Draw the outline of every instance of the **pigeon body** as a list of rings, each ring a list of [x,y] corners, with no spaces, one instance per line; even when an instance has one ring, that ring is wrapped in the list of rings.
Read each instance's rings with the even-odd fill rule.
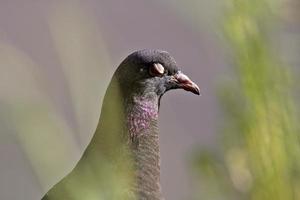
[[[74,169],[45,195],[42,200],[46,200],[50,199],[57,200],[114,199],[162,200],[160,182],[160,162],[158,125],[158,115],[161,97],[169,90],[180,88],[198,94],[200,93],[199,87],[180,71],[174,59],[167,52],[159,50],[140,50],[129,55],[120,65],[114,74],[106,92],[103,102],[100,119],[94,135],[91,141]],[[120,190],[112,191],[115,186],[116,182],[107,179],[117,180]],[[107,177],[108,172],[113,177]]]

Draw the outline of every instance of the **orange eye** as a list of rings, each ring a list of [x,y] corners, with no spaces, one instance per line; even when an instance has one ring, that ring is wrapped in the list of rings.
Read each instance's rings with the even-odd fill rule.
[[[163,66],[159,63],[154,63],[152,64],[154,65],[150,66],[149,71],[150,75],[155,76],[162,76],[164,74],[165,70]]]

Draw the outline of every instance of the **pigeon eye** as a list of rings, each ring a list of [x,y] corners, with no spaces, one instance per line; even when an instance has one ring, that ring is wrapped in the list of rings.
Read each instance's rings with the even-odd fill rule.
[[[164,74],[165,70],[165,68],[159,63],[154,63],[150,66],[149,71],[150,75],[153,76],[162,76]]]

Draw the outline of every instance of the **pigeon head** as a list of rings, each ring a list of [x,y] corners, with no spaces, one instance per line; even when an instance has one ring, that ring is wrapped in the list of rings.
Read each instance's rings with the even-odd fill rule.
[[[180,89],[180,88],[198,95],[200,94],[200,89],[194,82],[189,79],[189,77],[182,73],[178,67],[174,59],[168,52],[159,50],[141,50],[132,53],[122,62],[117,70],[115,75],[119,83],[119,85],[124,94],[136,96],[137,95],[156,95],[160,97],[166,92],[173,89]]]

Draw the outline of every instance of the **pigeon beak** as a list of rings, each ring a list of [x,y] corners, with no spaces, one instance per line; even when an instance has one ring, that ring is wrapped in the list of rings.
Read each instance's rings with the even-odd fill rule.
[[[188,76],[179,71],[179,72],[176,73],[173,77],[175,82],[178,84],[179,88],[181,88],[187,91],[189,91],[195,94],[200,95],[200,89],[193,81],[192,82]]]

